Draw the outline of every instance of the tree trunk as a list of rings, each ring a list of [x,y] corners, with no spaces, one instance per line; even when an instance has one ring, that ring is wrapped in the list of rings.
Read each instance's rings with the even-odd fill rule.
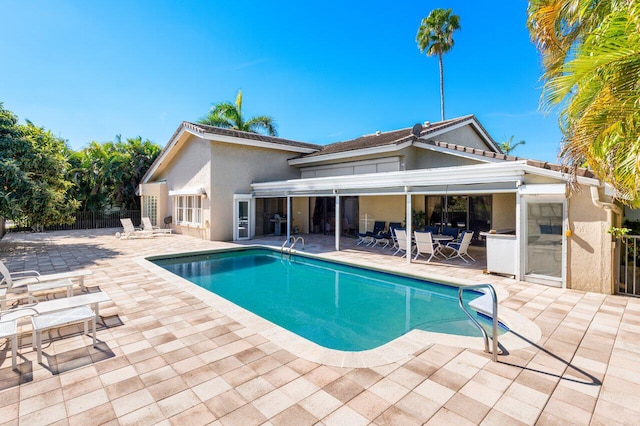
[[[440,82],[440,86],[441,108],[441,120],[444,121],[445,119],[444,93],[444,81],[443,66],[442,53],[440,53],[439,56],[439,60]]]

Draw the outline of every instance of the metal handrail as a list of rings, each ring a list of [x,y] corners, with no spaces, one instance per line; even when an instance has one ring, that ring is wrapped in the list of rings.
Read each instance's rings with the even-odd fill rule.
[[[483,335],[485,344],[485,353],[492,353],[492,361],[496,362],[498,353],[498,307],[497,298],[495,290],[491,284],[477,284],[475,285],[471,285],[460,287],[458,293],[459,305],[472,322],[479,328]],[[489,349],[489,337],[486,331],[467,309],[465,307],[462,299],[464,290],[479,289],[483,288],[488,288],[492,298],[492,323],[493,327],[492,332],[492,339],[493,347],[491,352]]]

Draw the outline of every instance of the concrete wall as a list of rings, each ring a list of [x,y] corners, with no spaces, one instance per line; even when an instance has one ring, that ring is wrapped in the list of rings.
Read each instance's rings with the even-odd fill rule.
[[[574,289],[608,294],[612,293],[612,238],[606,231],[611,226],[607,221],[607,214],[604,210],[597,207],[592,203],[589,191],[586,187],[581,191],[572,195],[569,200],[569,227],[573,235],[567,238],[568,244],[568,254],[567,287]]]
[[[491,229],[499,230],[504,229],[516,229],[516,193],[499,193],[497,194],[493,194],[492,211],[492,220]]]

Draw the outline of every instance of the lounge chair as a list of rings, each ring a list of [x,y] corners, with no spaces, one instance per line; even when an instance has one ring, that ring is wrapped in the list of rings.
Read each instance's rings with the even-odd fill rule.
[[[374,226],[372,231],[367,231],[364,233],[357,233],[358,238],[357,245],[364,244],[368,246],[376,243],[376,239],[375,237],[379,235],[385,231],[386,222],[382,221],[375,221]]]
[[[71,279],[78,279],[79,286],[84,290],[84,277],[91,274],[91,271],[86,269],[54,274],[41,275],[39,272],[32,270],[16,272],[9,272],[4,263],[0,261],[0,275],[3,277],[0,281],[0,309],[6,310],[6,297],[7,293],[27,293],[30,302],[36,301],[34,293],[49,292],[66,289],[67,296],[71,296],[73,292],[74,283]]]
[[[406,251],[407,243],[407,235],[404,229],[395,228],[394,231],[398,247],[396,251],[393,255],[395,255],[400,252],[404,252],[403,257],[407,255]],[[415,246],[412,242],[411,245],[411,253],[413,253]]]
[[[468,249],[474,233],[473,231],[465,231],[460,242],[452,242],[448,243],[445,247],[453,250],[453,253],[446,259],[451,259],[459,257],[467,263],[468,261],[465,256],[475,262],[474,258],[468,254]]]
[[[134,227],[134,226],[130,218],[121,218],[120,220],[123,227],[123,231],[121,234],[120,232],[116,233],[116,237],[122,239],[126,239],[140,237],[149,237],[153,236],[153,232]]]
[[[153,226],[149,217],[142,217],[143,232],[144,231],[151,231],[152,235],[169,235],[173,232],[171,228],[161,228],[157,226]]]
[[[433,241],[431,232],[424,232],[416,231],[414,233],[416,245],[416,254],[413,260],[416,260],[421,255],[425,257],[429,255],[427,262],[428,264],[432,259],[434,257],[441,253],[441,247],[439,243]]]
[[[23,318],[38,314],[32,307],[26,307],[3,312],[0,312],[0,339],[6,338],[10,339],[12,355],[12,369],[17,371],[18,328],[18,321]]]

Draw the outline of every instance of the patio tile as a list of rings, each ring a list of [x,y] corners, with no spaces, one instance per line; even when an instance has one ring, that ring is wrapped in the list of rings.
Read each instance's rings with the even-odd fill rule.
[[[317,423],[318,419],[298,405],[297,404],[288,408],[276,416],[270,419],[270,423],[276,426],[310,426]]]
[[[350,401],[349,400],[348,406],[356,411],[363,416],[372,421],[390,407],[392,403],[377,395],[367,390],[365,390]]]
[[[377,418],[375,420],[375,424],[401,425],[405,426],[416,425],[421,425],[423,422],[420,420],[413,417],[406,412],[395,406],[391,406],[385,411]]]
[[[342,406],[342,407],[333,412],[321,421],[324,425],[331,426],[345,425],[354,426],[366,425],[370,422],[366,418],[347,406]]]
[[[365,389],[355,382],[351,380],[344,377],[341,377],[324,387],[323,390],[342,402],[346,403]]]
[[[205,405],[218,419],[248,403],[238,392],[233,389],[231,389],[214,397],[205,402]]]
[[[299,402],[299,405],[318,419],[322,419],[341,406],[342,406],[342,402],[337,399],[323,390],[320,390]]]
[[[68,421],[70,426],[84,426],[88,424],[105,424],[110,421],[116,419],[116,415],[111,404],[108,402],[101,405],[92,407],[90,410],[83,411],[75,415],[69,415]]]
[[[209,410],[206,405],[201,403],[182,412],[174,416],[169,419],[171,425],[179,426],[186,425],[193,426],[206,425],[210,424],[216,420],[216,417]]]
[[[267,419],[251,404],[247,404],[243,406],[219,419],[220,423],[223,425],[233,426],[237,425],[250,426],[263,424]]]
[[[165,416],[165,418],[169,418],[190,408],[197,405],[201,402],[194,392],[190,389],[186,389],[159,401],[157,403]]]

